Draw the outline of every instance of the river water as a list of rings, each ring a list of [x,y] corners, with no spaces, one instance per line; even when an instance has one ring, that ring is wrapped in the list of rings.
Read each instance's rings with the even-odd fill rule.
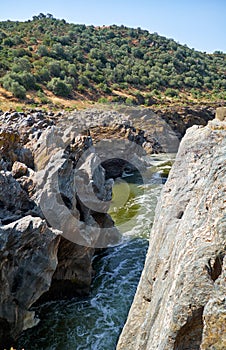
[[[113,198],[110,213],[123,235],[122,243],[115,247],[108,248],[93,259],[93,267],[96,272],[93,280],[91,292],[88,297],[45,303],[35,311],[41,320],[36,327],[24,332],[20,338],[17,349],[34,350],[114,350],[119,336],[124,324],[136,290],[143,267],[148,246],[148,240],[154,216],[154,212],[158,197],[165,181],[164,174],[166,175],[169,169],[173,155],[157,155],[149,157],[150,166],[148,172],[147,180],[143,183],[142,177],[139,173],[130,174],[115,184],[113,191]]]

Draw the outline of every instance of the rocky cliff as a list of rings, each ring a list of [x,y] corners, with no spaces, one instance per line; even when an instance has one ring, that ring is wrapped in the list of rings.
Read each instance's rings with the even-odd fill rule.
[[[157,206],[154,224],[151,233],[150,243],[145,265],[133,303],[117,346],[117,350],[165,350],[226,349],[226,310],[225,306],[226,298],[226,170],[226,112],[225,107],[217,110],[216,118],[205,127],[195,126],[187,130],[186,134],[180,145],[179,151],[167,182],[164,188]]]
[[[106,246],[112,242],[118,241],[119,235],[109,215],[105,211],[99,212],[96,202],[105,204],[111,199],[112,187],[112,182],[105,179],[105,171],[92,146],[92,141],[90,137],[77,134],[70,129],[57,127],[53,116],[40,112],[28,114],[16,113],[6,113],[1,116],[0,131],[0,279],[0,347],[9,347],[22,331],[37,324],[38,320],[30,309],[35,303],[45,300],[64,298],[89,293],[93,273],[92,264],[92,258],[96,247]],[[77,193],[87,194],[87,189],[95,189],[93,209],[87,208]],[[110,237],[103,236],[105,228]],[[87,157],[80,158],[85,153]]]

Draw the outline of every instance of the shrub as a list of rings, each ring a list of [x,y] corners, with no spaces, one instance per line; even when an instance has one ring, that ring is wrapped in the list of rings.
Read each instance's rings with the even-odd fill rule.
[[[40,99],[41,103],[46,104],[50,102],[48,98],[42,91],[39,91],[38,90],[37,95]]]
[[[14,96],[18,98],[23,99],[26,97],[26,90],[19,82],[15,80],[9,75],[6,75],[2,80],[3,87],[7,90],[13,93]]]
[[[78,73],[77,74],[77,69],[76,65],[72,64],[71,63],[68,67],[68,74],[73,77],[77,77]]]
[[[9,38],[5,38],[3,41],[3,45],[6,46],[12,47],[14,44],[13,40]]]
[[[47,67],[47,68],[49,71],[51,76],[58,77],[60,76],[61,72],[61,67],[59,63],[60,62],[54,61],[50,61]]]
[[[109,102],[107,98],[103,97],[102,97],[98,99],[98,103],[102,103],[105,104]]]
[[[30,72],[31,68],[31,64],[29,60],[26,58],[24,57],[14,58],[14,63],[12,67],[12,71],[18,73],[18,72],[22,72],[27,71],[25,72]]]
[[[126,104],[129,105],[134,105],[135,104],[135,100],[132,98],[127,97],[125,101]]]
[[[38,88],[36,86],[36,80],[34,76],[30,73],[26,72],[24,72],[20,74],[20,77],[21,83],[27,91],[28,90],[30,89],[34,89]]]
[[[10,89],[11,89],[12,82],[15,81],[12,77],[11,74],[8,74],[4,76],[1,80],[2,85],[6,90],[11,91]]]
[[[101,90],[102,92],[107,93],[111,93],[111,89],[106,85],[108,84],[100,83],[97,85],[97,88]]]
[[[37,54],[42,57],[44,56],[48,56],[49,52],[48,53],[48,49],[45,45],[41,45],[38,47]]]
[[[51,77],[50,78],[50,74],[48,70],[49,69],[43,68],[41,68],[36,74],[36,78],[38,82],[46,82],[50,81]]]
[[[85,88],[82,84],[80,84],[77,86],[77,90],[81,92],[85,92],[86,89]]]
[[[165,95],[169,97],[177,97],[178,96],[178,92],[176,90],[169,88],[168,87],[165,91]]]
[[[21,85],[17,82],[15,81],[13,81],[11,85],[11,89],[10,90],[13,94],[16,97],[20,99],[24,99],[26,96],[26,89]]]
[[[23,48],[19,48],[17,49],[13,49],[12,52],[13,57],[16,59],[20,57],[28,56],[31,57],[31,53]]]
[[[88,85],[89,87],[89,80],[86,76],[82,75],[79,77],[79,84],[87,87]]]
[[[49,89],[55,94],[63,97],[67,97],[71,94],[72,90],[72,86],[69,84],[65,83],[65,81],[59,78],[53,78],[47,85],[48,89]]]

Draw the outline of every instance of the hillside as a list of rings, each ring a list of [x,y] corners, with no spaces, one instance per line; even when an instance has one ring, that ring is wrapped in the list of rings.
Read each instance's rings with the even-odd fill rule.
[[[179,44],[174,41],[139,28],[135,29],[122,26],[97,27],[78,24],[70,24],[63,20],[56,19],[50,14],[40,14],[25,22],[9,21],[0,22],[0,80],[2,88],[0,92],[2,100],[15,98],[30,103],[34,102],[44,104],[52,103],[55,98],[71,100],[81,100],[105,102],[109,101],[150,106],[154,104],[170,101],[182,102],[187,101],[226,101],[226,54],[219,52],[211,54],[203,53]]]

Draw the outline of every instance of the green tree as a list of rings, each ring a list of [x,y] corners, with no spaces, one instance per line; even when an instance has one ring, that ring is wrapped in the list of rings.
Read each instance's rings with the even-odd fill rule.
[[[48,56],[49,54],[49,53],[48,49],[46,45],[41,45],[38,47],[37,54],[42,57],[44,56]]]
[[[165,95],[169,97],[177,97],[178,96],[178,92],[174,89],[168,88],[165,90]]]
[[[51,79],[49,70],[45,68],[41,68],[38,72],[37,70],[36,77],[37,81],[41,83],[50,81],[50,79]]]
[[[20,79],[21,83],[26,90],[35,89],[37,88],[36,81],[36,80],[33,74],[30,73],[25,71],[20,74]]]
[[[10,91],[12,92],[14,96],[20,99],[22,99],[26,98],[26,89],[21,85],[17,82],[15,81],[13,81],[11,85]]]
[[[47,67],[49,71],[51,76],[55,77],[59,77],[61,73],[61,67],[59,62],[57,61],[50,61],[47,66]]]
[[[76,65],[72,64],[71,63],[68,67],[68,74],[73,77],[76,78],[78,75],[78,71]]]
[[[89,80],[86,76],[82,75],[80,75],[79,78],[79,84],[83,86],[87,86],[85,87],[89,86]]]
[[[64,48],[63,47],[60,43],[57,43],[52,46],[52,50],[51,55],[56,58],[64,58],[65,56]]]
[[[7,37],[7,39],[6,37],[3,41],[3,45],[6,46],[11,47],[15,44],[14,43],[12,39]]]
[[[72,87],[69,83],[68,85],[64,80],[55,77],[49,82],[47,86],[54,94],[64,97],[69,97],[72,91]]]
[[[12,71],[17,73],[20,72],[25,72],[23,71],[30,72],[31,70],[31,64],[29,60],[25,57],[14,58],[14,63],[12,67]]]
[[[13,93],[14,96],[18,98],[23,99],[26,97],[26,90],[18,81],[14,80],[12,76],[9,74],[2,78],[2,83],[4,88],[9,91]]]

